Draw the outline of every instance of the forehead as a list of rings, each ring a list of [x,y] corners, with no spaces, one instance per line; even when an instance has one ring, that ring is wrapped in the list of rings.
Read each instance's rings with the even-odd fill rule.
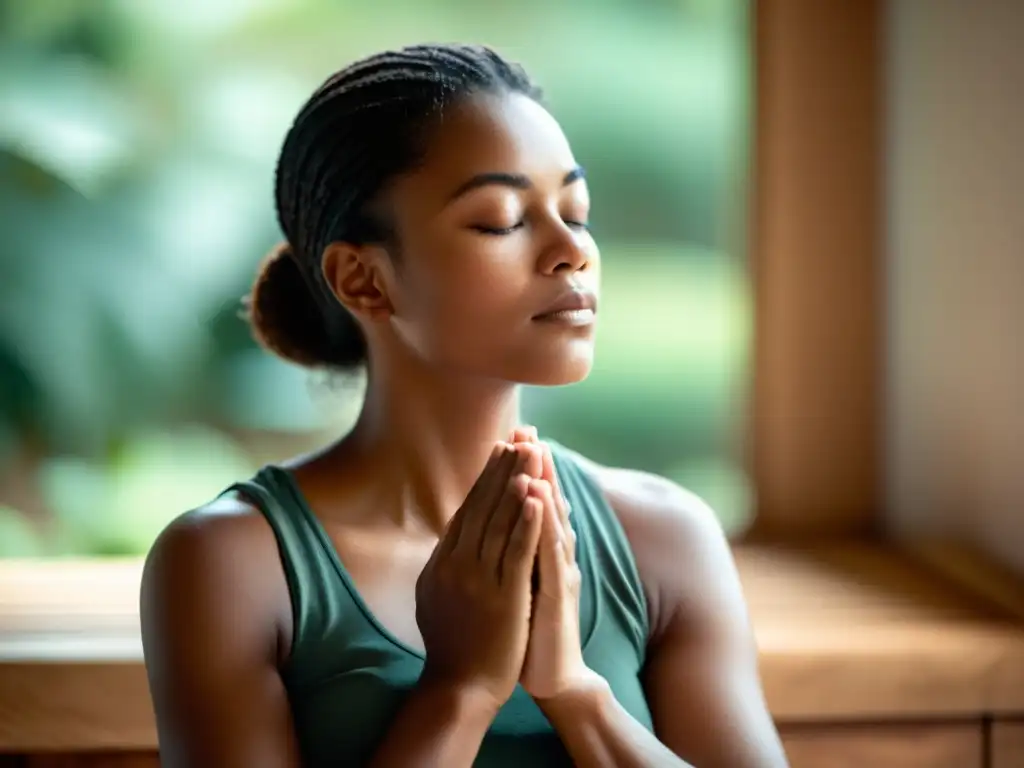
[[[502,172],[525,174],[536,184],[560,186],[564,174],[575,166],[575,160],[567,139],[554,117],[537,102],[519,93],[501,96],[487,95],[474,96],[448,109],[430,135],[422,164],[406,178],[408,190],[435,195],[449,195],[469,178],[479,173]]]

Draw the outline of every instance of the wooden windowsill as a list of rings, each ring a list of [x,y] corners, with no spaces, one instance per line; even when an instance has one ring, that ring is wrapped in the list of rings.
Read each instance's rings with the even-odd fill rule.
[[[1024,715],[1024,627],[1018,590],[1000,588],[960,554],[915,556],[871,544],[832,544],[801,550],[749,545],[737,546],[736,552],[760,646],[762,675],[771,710],[782,726],[823,722],[876,722],[882,720],[959,719]],[[139,561],[73,562],[0,562],[0,752],[154,749],[156,742],[138,632],[137,597],[141,565]],[[934,563],[955,563],[956,579],[941,573]]]

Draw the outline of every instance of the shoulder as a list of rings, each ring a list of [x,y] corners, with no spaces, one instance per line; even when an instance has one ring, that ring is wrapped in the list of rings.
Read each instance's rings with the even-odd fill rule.
[[[256,765],[272,754],[280,765],[298,765],[297,750],[281,672],[290,644],[291,622],[287,586],[276,551],[274,535],[258,510],[236,499],[223,498],[179,516],[160,535],[148,555],[143,576],[140,611],[144,658],[163,761],[169,765]]]
[[[179,516],[162,531],[148,553],[143,572],[140,601],[144,640],[176,633],[179,628],[194,632],[198,624],[213,628],[218,622],[240,620],[257,630],[279,628],[281,617],[287,617],[288,592],[273,532],[261,513],[251,505],[237,498],[223,497]]]
[[[721,603],[716,597],[734,602],[738,596],[738,580],[727,536],[714,510],[698,495],[665,477],[639,470],[603,466],[576,454],[576,461],[596,482],[622,526],[631,547],[648,600],[652,633],[657,633],[679,618],[680,612],[696,618],[710,601]]]
[[[592,477],[612,508],[634,547],[641,544],[638,556],[669,556],[677,562],[682,554],[694,554],[711,549],[729,548],[726,537],[718,518],[713,509],[699,496],[667,478],[645,471],[604,466],[573,452],[573,457],[582,469]]]
[[[212,569],[221,574],[255,572],[266,565],[258,562],[271,551],[274,543],[272,531],[260,512],[253,506],[238,498],[221,497],[205,505],[186,512],[175,519],[161,532],[146,557],[145,574],[160,575],[167,571],[205,574]]]

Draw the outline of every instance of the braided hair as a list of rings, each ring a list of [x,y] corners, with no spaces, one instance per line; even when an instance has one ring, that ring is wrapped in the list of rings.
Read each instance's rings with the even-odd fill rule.
[[[521,93],[540,102],[541,94],[522,68],[483,46],[430,44],[406,47],[361,59],[329,77],[303,106],[287,134],[277,164],[275,198],[278,220],[287,241],[271,252],[263,262],[245,304],[255,339],[277,356],[304,366],[354,371],[367,362],[366,339],[352,315],[336,300],[323,275],[320,258],[330,242],[394,244],[395,235],[385,216],[370,210],[384,187],[394,177],[415,167],[425,153],[427,132],[447,108],[473,94]],[[398,248],[388,249],[393,258]]]

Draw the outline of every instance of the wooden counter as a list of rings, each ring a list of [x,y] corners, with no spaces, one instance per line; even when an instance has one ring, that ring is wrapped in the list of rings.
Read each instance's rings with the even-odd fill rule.
[[[1011,768],[1024,762],[1024,591],[956,551],[924,551],[913,556],[875,546],[845,544],[802,550],[744,546],[735,549],[760,644],[762,674],[769,703],[784,735],[794,768],[918,766],[922,768]],[[98,562],[0,562],[0,766],[155,765],[156,739],[139,641],[137,599],[141,563],[137,561]]]

